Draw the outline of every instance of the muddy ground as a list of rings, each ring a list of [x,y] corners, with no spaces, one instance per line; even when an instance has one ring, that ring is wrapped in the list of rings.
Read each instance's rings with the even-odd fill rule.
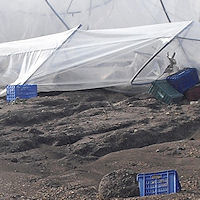
[[[173,195],[155,196],[143,198],[139,197],[130,198],[126,200],[141,199],[177,199],[181,200],[194,199],[200,199],[200,103],[191,103],[184,101],[179,105],[165,105],[159,102],[145,94],[127,95],[100,89],[87,91],[56,93],[44,93],[36,98],[8,104],[4,99],[0,99],[0,200],[21,199],[41,199],[98,200],[98,185],[104,175],[115,170],[124,168],[131,169],[138,173],[174,169],[178,172],[182,188],[181,192]]]

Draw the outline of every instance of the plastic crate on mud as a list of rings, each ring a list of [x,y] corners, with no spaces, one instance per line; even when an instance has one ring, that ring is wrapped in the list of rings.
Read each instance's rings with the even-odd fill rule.
[[[6,98],[8,102],[13,101],[17,98],[22,99],[27,99],[32,98],[37,96],[37,85],[8,85],[6,89],[7,94]]]
[[[180,71],[175,74],[171,75],[167,77],[167,81],[178,91],[183,94],[185,91],[191,88],[197,84],[198,82],[199,84],[199,79],[198,75],[197,70],[196,68],[187,68],[185,69]]]
[[[194,87],[188,90],[184,93],[185,97],[190,101],[196,101],[200,99],[200,84],[199,84]]]
[[[138,185],[139,183],[140,196],[147,196],[154,195],[165,194],[176,193],[180,191],[181,189],[177,172],[174,170],[167,170],[169,171],[164,171],[153,173],[138,174],[137,177]]]
[[[167,104],[171,104],[180,102],[184,97],[184,95],[180,93],[175,89],[165,80],[157,80],[153,82],[152,81],[152,86],[150,88],[148,92],[157,99]]]

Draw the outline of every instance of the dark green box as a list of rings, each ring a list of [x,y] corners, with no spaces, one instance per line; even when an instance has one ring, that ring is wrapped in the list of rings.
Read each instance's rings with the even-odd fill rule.
[[[153,82],[152,81],[152,86],[150,87],[148,92],[157,99],[167,104],[171,104],[180,102],[184,97],[183,94],[180,93],[167,82],[167,80],[157,80]]]

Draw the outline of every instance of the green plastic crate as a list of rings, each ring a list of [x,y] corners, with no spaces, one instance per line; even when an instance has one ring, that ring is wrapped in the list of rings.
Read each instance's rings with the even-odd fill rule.
[[[152,86],[150,87],[148,92],[157,99],[167,104],[171,104],[180,102],[184,97],[183,94],[180,93],[167,82],[167,80],[157,80],[153,82],[152,81]]]

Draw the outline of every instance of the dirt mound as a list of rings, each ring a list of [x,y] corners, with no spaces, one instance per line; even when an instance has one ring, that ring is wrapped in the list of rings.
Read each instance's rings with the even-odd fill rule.
[[[36,98],[8,104],[4,99],[0,99],[0,181],[2,177],[4,187],[0,188],[0,199],[12,199],[11,196],[19,196],[19,198],[52,199],[97,199],[97,190],[99,183],[103,176],[115,170],[127,167],[138,173],[144,170],[151,172],[153,170],[165,170],[170,167],[170,168],[179,170],[184,181],[183,185],[199,192],[199,186],[195,182],[198,173],[196,167],[200,165],[198,155],[199,151],[200,114],[199,116],[200,103],[189,104],[187,101],[180,105],[165,105],[151,98],[147,95],[138,93],[132,96],[99,89],[95,90],[71,92],[42,93]],[[195,198],[199,195],[192,189],[190,189],[190,193],[186,191],[183,196],[195,193]],[[146,146],[156,145],[161,144],[156,149],[150,147],[146,153]],[[120,153],[129,149],[132,153],[128,155]],[[119,151],[119,160],[113,161]],[[18,188],[19,182],[25,187],[23,188]],[[191,185],[187,183],[187,179],[192,181]],[[47,192],[50,197],[43,197]],[[53,181],[51,185],[45,183]],[[11,188],[5,185],[12,184]],[[59,193],[58,198],[55,193]],[[173,163],[169,162],[173,159]],[[186,163],[183,167],[182,163]],[[35,181],[31,181],[33,177]]]

